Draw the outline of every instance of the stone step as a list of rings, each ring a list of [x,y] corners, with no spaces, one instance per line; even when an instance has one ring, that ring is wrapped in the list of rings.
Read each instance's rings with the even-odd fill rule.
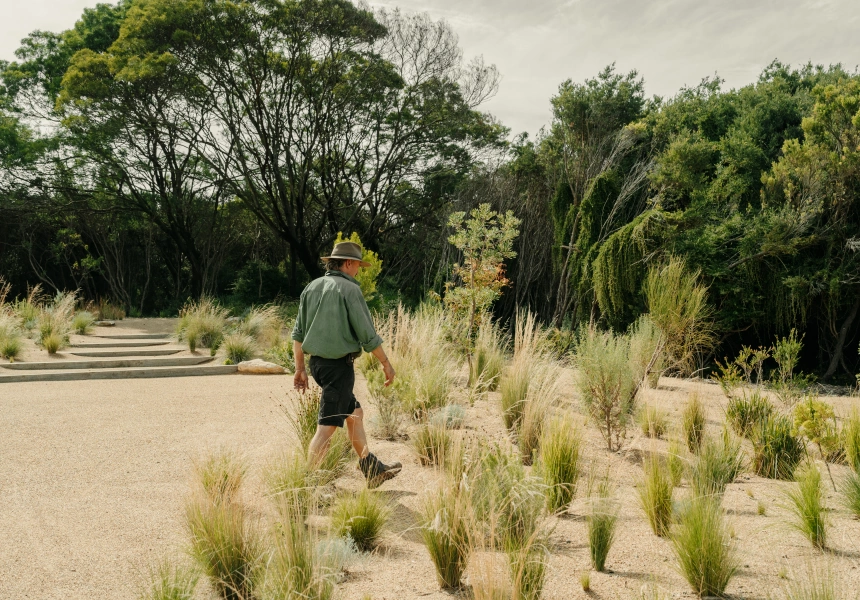
[[[175,354],[183,350],[178,348],[171,349],[154,349],[150,350],[146,349],[108,350],[88,350],[80,351],[74,350],[67,353],[71,355],[86,357],[133,357],[156,356],[165,356]]]
[[[119,369],[85,369],[77,370],[73,369],[61,370],[25,372],[6,374],[0,374],[0,384],[5,383],[85,380],[108,379],[130,379],[222,375],[237,373],[238,369],[237,365],[196,365],[192,366],[158,367],[123,368]]]
[[[214,357],[206,356],[182,356],[184,357],[112,359],[83,361],[71,360],[67,361],[59,360],[47,362],[20,362],[4,364],[0,364],[0,373],[3,369],[19,371],[82,369],[104,369],[150,367],[184,366],[204,364],[212,361]]]
[[[163,340],[172,338],[169,334],[113,334],[111,335],[104,334],[100,335],[92,335],[91,337],[99,339],[126,340]]]
[[[71,344],[71,348],[120,348],[143,347],[148,347],[166,345],[170,343],[170,340],[160,341],[146,341],[114,342],[106,341],[102,343],[81,343]]]

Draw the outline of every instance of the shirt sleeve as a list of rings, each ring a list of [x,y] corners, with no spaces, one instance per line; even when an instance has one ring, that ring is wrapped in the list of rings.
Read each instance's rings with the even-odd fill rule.
[[[360,345],[365,352],[371,352],[381,345],[383,342],[382,338],[376,333],[373,323],[371,315],[360,289],[356,285],[356,290],[346,298],[346,302],[349,321]]]
[[[291,335],[292,339],[301,343],[304,342],[305,334],[304,327],[305,329],[305,293],[301,294],[299,304],[299,308]]]

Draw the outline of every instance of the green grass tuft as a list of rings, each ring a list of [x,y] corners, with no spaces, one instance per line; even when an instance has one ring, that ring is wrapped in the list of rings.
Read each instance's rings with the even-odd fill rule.
[[[565,509],[572,501],[580,474],[580,461],[582,446],[582,436],[573,419],[567,416],[553,419],[542,433],[536,471],[542,477],[546,487],[545,491],[548,511],[554,512]]]
[[[662,438],[667,430],[667,414],[654,405],[646,404],[638,414],[638,422],[643,435],[650,438]]]
[[[667,454],[667,467],[670,474],[673,487],[677,487],[681,482],[685,469],[686,460],[682,455],[684,451],[679,440],[673,438],[669,443]]]
[[[338,536],[352,538],[359,550],[364,551],[372,550],[375,546],[382,530],[390,517],[391,510],[381,495],[364,488],[359,494],[345,493],[340,495],[331,510],[331,522],[333,530]]]
[[[735,545],[726,526],[718,500],[712,497],[702,496],[692,499],[680,514],[671,536],[672,546],[678,560],[681,573],[691,586],[694,592],[701,596],[722,596],[729,582],[739,568]]]
[[[754,392],[749,397],[737,398],[730,398],[726,412],[726,417],[734,432],[741,437],[750,438],[757,431],[760,426],[773,412],[773,407],[769,401],[758,392]]]
[[[802,440],[792,434],[792,421],[781,414],[773,414],[761,424],[755,434],[753,442],[753,471],[760,476],[774,479],[789,480],[793,478],[795,469],[805,455],[805,449]]]
[[[644,461],[643,466],[644,476],[637,490],[641,506],[646,515],[653,532],[660,537],[668,536],[672,519],[673,503],[673,493],[674,489],[671,474],[668,469],[658,457],[652,455]]]
[[[828,521],[827,514],[821,487],[821,474],[817,467],[810,464],[798,470],[796,478],[798,484],[797,488],[792,487],[786,493],[792,518],[790,525],[810,541],[817,549],[824,549],[826,544]]]
[[[194,600],[195,590],[199,577],[198,573],[191,569],[177,566],[165,560],[150,570],[146,587],[139,596],[139,600]]]
[[[84,311],[80,311],[75,314],[72,320],[72,328],[78,335],[85,335],[89,333],[95,321],[95,317],[90,312]]]
[[[221,504],[235,501],[245,478],[247,467],[243,460],[235,453],[231,451],[222,451],[209,456],[195,465],[195,473],[198,481],[207,497],[214,503]]]
[[[856,473],[860,473],[860,412],[855,407],[843,427],[843,431],[845,450],[845,456],[846,460]]]
[[[618,515],[618,505],[611,497],[612,492],[607,474],[599,482],[593,479],[589,484],[589,509],[586,517],[588,534],[589,549],[592,567],[599,572],[603,572],[608,554],[615,540]]]
[[[451,433],[448,429],[432,424],[426,424],[418,427],[412,436],[411,441],[413,448],[418,456],[421,465],[426,466],[443,466],[452,448],[453,440]]]
[[[462,587],[462,577],[467,565],[471,551],[471,511],[468,496],[453,488],[445,488],[438,491],[430,493],[424,500],[421,510],[421,536],[436,570],[437,579],[441,587],[447,589],[458,589]]]
[[[843,504],[855,517],[860,518],[860,474],[853,472],[849,472],[840,484],[840,490]]]
[[[687,447],[690,452],[694,454],[698,453],[704,439],[705,415],[704,407],[697,393],[692,393],[682,413],[682,426]]]
[[[55,354],[60,350],[66,346],[66,342],[61,335],[53,333],[49,333],[41,338],[41,344],[46,351],[51,355]]]
[[[223,346],[225,350],[227,360],[232,364],[238,364],[253,358],[256,348],[256,344],[254,338],[246,334],[240,333],[232,333],[224,337]]]
[[[690,481],[694,494],[698,496],[707,496],[722,497],[728,484],[733,482],[737,476],[743,469],[744,459],[740,444],[733,440],[726,430],[721,441],[707,439],[701,444],[698,457],[692,464],[690,468]]]

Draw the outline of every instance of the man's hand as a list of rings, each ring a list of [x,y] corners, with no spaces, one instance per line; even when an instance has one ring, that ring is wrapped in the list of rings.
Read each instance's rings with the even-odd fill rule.
[[[392,366],[390,362],[386,361],[383,365],[383,370],[385,377],[385,382],[384,384],[387,388],[393,381],[396,373]]]
[[[294,389],[301,391],[305,391],[308,386],[308,377],[306,372],[304,369],[300,370],[297,369],[294,378]]]

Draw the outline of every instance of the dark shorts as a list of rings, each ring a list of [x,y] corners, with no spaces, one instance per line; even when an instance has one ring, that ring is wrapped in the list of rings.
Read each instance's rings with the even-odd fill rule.
[[[328,359],[312,356],[309,362],[310,374],[322,390],[318,421],[319,425],[343,427],[346,418],[352,414],[360,405],[353,393],[355,378],[353,359],[349,356],[338,359]]]

